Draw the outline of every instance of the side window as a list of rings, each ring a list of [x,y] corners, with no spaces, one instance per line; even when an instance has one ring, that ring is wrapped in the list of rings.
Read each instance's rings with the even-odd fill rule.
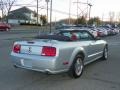
[[[65,33],[61,33],[65,36],[71,37],[71,36],[70,32],[63,32]]]
[[[66,32],[63,32],[62,35],[67,36],[73,41],[78,41],[79,40],[79,36],[78,32],[74,31],[70,31]]]
[[[93,39],[92,35],[87,32],[82,31],[84,32],[79,32],[79,39],[82,40],[93,40]]]

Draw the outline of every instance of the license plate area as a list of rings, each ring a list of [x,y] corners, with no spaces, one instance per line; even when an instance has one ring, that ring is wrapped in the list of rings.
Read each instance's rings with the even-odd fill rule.
[[[21,53],[24,54],[29,54],[40,55],[42,50],[42,47],[38,46],[21,46]]]

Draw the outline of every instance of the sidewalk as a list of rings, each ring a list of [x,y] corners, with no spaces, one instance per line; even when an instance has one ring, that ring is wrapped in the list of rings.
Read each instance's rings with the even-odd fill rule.
[[[47,30],[48,31],[50,27],[48,26],[32,26],[20,25],[14,25],[16,26],[12,26],[11,30]],[[51,28],[54,29],[54,27]]]
[[[36,36],[37,34],[38,33],[34,33],[30,34],[15,34],[7,35],[9,34],[3,35],[0,36],[0,40],[10,40],[17,39],[28,38],[32,38]]]

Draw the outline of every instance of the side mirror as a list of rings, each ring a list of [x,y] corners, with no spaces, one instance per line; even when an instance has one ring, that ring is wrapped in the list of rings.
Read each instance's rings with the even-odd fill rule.
[[[99,37],[95,37],[95,40],[101,40],[101,38]]]

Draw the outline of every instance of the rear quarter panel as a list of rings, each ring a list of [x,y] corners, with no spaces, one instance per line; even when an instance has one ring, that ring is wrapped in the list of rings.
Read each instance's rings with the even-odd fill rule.
[[[89,48],[89,44],[86,40],[86,44],[85,42],[81,42],[77,41],[79,42],[67,42],[59,44],[58,48],[59,46],[59,52],[58,57],[56,62],[56,66],[58,66],[58,68],[63,68],[61,69],[67,68],[67,69],[71,66],[76,55],[80,53],[81,51],[84,55],[84,60],[85,62],[89,61],[88,55],[89,51],[87,50],[91,50]],[[94,52],[103,51],[104,48],[107,43],[103,40],[98,40],[97,42],[96,40],[96,45],[99,45],[95,48],[99,48],[95,50],[99,50]],[[64,62],[67,61],[70,63],[67,65],[63,65],[63,61]]]
[[[77,42],[65,42],[64,44],[60,45],[59,46],[59,52],[58,57],[56,63],[57,70],[58,69],[65,69],[66,67],[68,70],[71,65],[76,55],[81,51],[84,53],[86,52],[84,52],[85,50],[81,47],[80,46]],[[69,63],[65,65],[62,63],[67,62]]]

